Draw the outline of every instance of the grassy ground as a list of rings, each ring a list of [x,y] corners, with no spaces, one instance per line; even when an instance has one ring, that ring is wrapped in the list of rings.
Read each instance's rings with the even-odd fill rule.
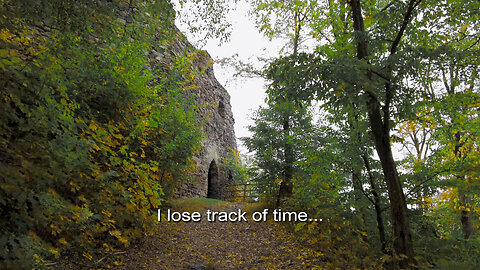
[[[166,205],[167,208],[174,209],[177,211],[187,211],[191,212],[196,211],[201,211],[207,208],[220,208],[228,205],[231,203],[224,201],[215,199],[207,198],[181,198],[177,199],[174,199],[168,202]]]

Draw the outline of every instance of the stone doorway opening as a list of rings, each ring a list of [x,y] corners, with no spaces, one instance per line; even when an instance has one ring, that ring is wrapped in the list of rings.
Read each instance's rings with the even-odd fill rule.
[[[218,168],[216,164],[215,160],[212,160],[209,166],[208,175],[208,176],[207,198],[210,198],[219,199],[219,189],[218,172]]]

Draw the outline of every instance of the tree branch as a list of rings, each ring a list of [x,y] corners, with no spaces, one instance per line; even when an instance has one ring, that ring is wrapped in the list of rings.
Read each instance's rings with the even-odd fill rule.
[[[392,6],[394,2],[393,1],[388,4],[383,8],[382,8],[380,12],[384,12],[385,11],[390,7]]]
[[[410,0],[407,11],[404,16],[401,26],[392,44],[390,51],[391,55],[395,53],[402,37],[408,24],[410,21],[412,14],[413,10],[419,5],[422,0]]]
[[[390,51],[390,56],[396,53],[398,46],[403,35],[409,23],[414,9],[419,5],[422,0],[410,0],[409,4],[400,28],[392,44]],[[390,127],[390,107],[391,101],[393,97],[393,92],[391,88],[392,87],[390,81],[385,84],[385,92],[386,96],[385,101],[385,105],[383,106],[384,118],[383,124],[385,133],[389,135]],[[388,70],[387,74],[391,74],[391,66],[389,65],[387,69]]]

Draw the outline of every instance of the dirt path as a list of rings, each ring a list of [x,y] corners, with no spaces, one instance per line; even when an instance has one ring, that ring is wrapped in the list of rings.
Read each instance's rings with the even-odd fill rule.
[[[279,224],[268,222],[255,222],[250,220],[246,222],[209,222],[203,217],[201,222],[174,223],[160,222],[156,233],[138,245],[129,249],[124,258],[124,269],[256,269],[321,269],[321,253],[303,247]],[[235,211],[242,206],[233,204],[223,208],[222,211]]]

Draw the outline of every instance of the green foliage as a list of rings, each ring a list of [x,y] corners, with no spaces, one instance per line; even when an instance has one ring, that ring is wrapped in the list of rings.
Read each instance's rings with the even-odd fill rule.
[[[249,126],[249,130],[253,133],[252,137],[242,138],[250,152],[255,152],[254,167],[251,171],[252,177],[255,181],[258,189],[259,195],[265,198],[276,198],[278,193],[279,183],[284,179],[285,153],[286,144],[292,147],[294,157],[301,158],[300,151],[308,146],[310,140],[309,136],[309,132],[314,130],[311,124],[311,117],[307,111],[306,107],[296,106],[292,103],[288,102],[283,102],[271,106],[268,108],[261,108],[257,110],[254,117],[255,125]],[[288,135],[283,131],[283,122],[286,115],[290,116],[291,129]],[[300,168],[294,165],[294,175],[300,172]]]
[[[0,93],[0,200],[2,218],[0,225],[0,263],[4,268],[43,266],[49,259],[58,258],[66,249],[81,257],[79,264],[90,265],[103,254],[112,252],[151,230],[154,223],[153,210],[159,207],[165,197],[171,195],[171,189],[166,188],[183,179],[192,165],[190,158],[198,146],[200,139],[193,108],[185,99],[183,89],[193,81],[187,72],[190,55],[178,55],[169,68],[158,69],[148,56],[158,43],[165,47],[177,37],[173,24],[173,11],[167,1],[118,1],[97,3],[90,1],[2,1],[0,25],[0,70],[2,86]],[[121,14],[134,18],[128,22],[121,20]]]
[[[234,182],[237,183],[241,184],[242,183],[246,183],[248,179],[248,172],[247,168],[243,164],[240,155],[239,151],[235,148],[236,149],[232,149],[230,158],[224,159],[222,164],[226,167],[228,171],[232,173],[231,177],[232,177]]]
[[[198,45],[204,45],[207,40],[214,38],[218,38],[221,42],[225,42],[229,39],[231,32],[230,33],[231,23],[226,18],[230,11],[235,10],[238,0],[175,0],[177,1],[172,1],[175,5],[176,10],[178,10],[179,20],[182,23],[188,25],[188,29],[191,34],[194,35],[200,44]]]
[[[385,209],[400,203],[399,197],[388,200],[387,186],[383,181],[382,165],[373,154],[375,147],[380,156],[382,146],[393,146],[394,151],[400,148],[408,153],[401,162],[390,167],[400,166],[398,172],[406,199],[414,233],[414,241],[419,254],[418,262],[426,268],[475,268],[478,260],[461,258],[478,257],[478,184],[478,164],[479,35],[479,1],[472,1],[263,1],[253,1],[259,30],[272,39],[284,33],[293,38],[292,31],[302,28],[305,34],[317,42],[312,53],[301,52],[278,57],[265,70],[266,77],[271,81],[268,97],[270,107],[259,111],[255,118],[256,126],[250,128],[254,135],[244,140],[251,150],[256,150],[256,166],[259,173],[272,172],[262,183],[270,183],[270,194],[275,194],[274,181],[282,168],[282,150],[285,140],[281,127],[282,113],[282,102],[296,104],[316,100],[320,108],[320,127],[313,132],[304,132],[309,139],[299,138],[292,140],[296,147],[307,141],[309,145],[296,153],[294,192],[287,206],[294,210],[306,210],[310,215],[330,219],[326,224],[296,224],[297,231],[303,231],[314,238],[335,240],[338,235],[324,233],[332,231],[328,224],[339,227],[346,221],[352,221],[341,234],[362,248],[354,250],[357,260],[369,245],[379,246],[375,220]],[[398,259],[383,248],[384,254],[377,262],[382,263]],[[461,238],[470,223],[473,231],[464,242]],[[389,229],[398,217],[393,213],[390,222],[384,222]],[[361,4],[360,13],[354,14],[353,2]],[[305,20],[297,21],[296,13],[301,13]],[[387,245],[395,238],[387,233]],[[436,245],[436,255],[427,249]],[[359,263],[355,267],[375,267]],[[380,197],[374,201],[374,192]],[[360,45],[367,46],[363,52]]]
[[[282,50],[285,51],[286,48],[293,47],[296,51],[298,46],[306,39],[302,34],[304,29],[308,26],[310,20],[317,16],[318,8],[320,4],[315,1],[301,1],[297,0],[289,1],[261,0],[252,0],[252,13],[255,17],[256,25],[260,32],[262,33],[271,40],[275,38],[287,38],[289,41]]]
[[[415,234],[416,239],[417,253],[421,259],[420,262],[424,269],[477,269],[480,264],[479,258],[480,252],[480,239],[470,239],[466,240],[459,237],[445,239],[436,237],[429,232],[422,231],[425,234]]]

